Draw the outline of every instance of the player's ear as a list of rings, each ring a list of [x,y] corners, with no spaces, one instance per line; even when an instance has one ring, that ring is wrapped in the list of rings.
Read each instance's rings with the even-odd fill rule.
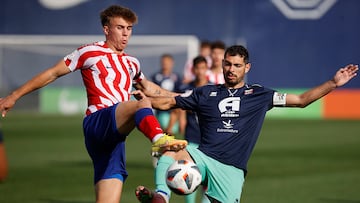
[[[245,66],[245,73],[248,73],[250,71],[251,67],[251,63],[246,63]]]
[[[104,26],[103,27],[103,31],[105,35],[108,35],[109,31],[109,27],[106,25]]]

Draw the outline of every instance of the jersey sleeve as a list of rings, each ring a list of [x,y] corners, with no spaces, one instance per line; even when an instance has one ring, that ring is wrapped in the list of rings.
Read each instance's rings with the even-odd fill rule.
[[[64,61],[66,65],[71,71],[75,71],[77,69],[81,67],[81,64],[79,64],[80,54],[79,50],[76,50],[64,57]]]
[[[273,106],[285,106],[286,104],[286,95],[288,94],[284,93],[274,92],[273,97]]]
[[[186,110],[196,110],[196,108],[199,104],[199,88],[193,88],[195,89],[187,90],[178,96],[175,97],[176,102],[176,106]]]
[[[127,55],[126,62],[128,66],[131,70],[130,72],[132,80],[133,80],[133,84],[136,84],[142,81],[145,77],[145,76],[141,70],[141,68],[139,60],[137,58],[129,56],[128,57]]]

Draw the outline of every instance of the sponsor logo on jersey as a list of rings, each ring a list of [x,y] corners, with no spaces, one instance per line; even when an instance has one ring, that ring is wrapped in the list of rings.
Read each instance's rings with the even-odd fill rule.
[[[234,133],[238,133],[238,130],[237,129],[233,129],[233,125],[235,124],[230,123],[233,121],[229,120],[226,122],[227,121],[222,121],[223,125],[224,128],[217,128],[217,132],[227,132]]]
[[[219,110],[221,113],[221,117],[239,117],[240,103],[240,97],[229,97],[220,101],[218,105]]]
[[[217,92],[211,92],[209,96],[213,97],[216,96],[217,96]]]
[[[248,89],[244,91],[244,95],[248,95],[253,93],[253,89]]]
[[[224,128],[230,129],[228,128],[233,128],[234,123],[233,125],[231,122],[233,121],[229,120],[227,121],[229,122],[222,121],[224,125]]]

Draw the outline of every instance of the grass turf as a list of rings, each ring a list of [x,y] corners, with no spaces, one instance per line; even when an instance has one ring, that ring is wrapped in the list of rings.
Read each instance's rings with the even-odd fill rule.
[[[360,128],[359,121],[353,120],[266,120],[263,129],[248,166],[249,170],[243,190],[241,203],[257,203],[261,202],[272,203],[326,203],[360,203]],[[87,203],[94,202],[94,196],[92,180],[92,166],[84,146],[82,132],[82,115],[71,116],[28,114],[10,112],[6,118],[1,120],[5,138],[4,142],[6,147],[10,170],[8,179],[0,185],[0,203]],[[136,130],[127,138],[127,168],[130,176],[125,183],[121,202],[128,203],[137,202],[134,193],[134,188],[140,184],[153,187],[153,169],[149,152],[151,143]],[[183,197],[173,195],[172,202],[184,202]]]

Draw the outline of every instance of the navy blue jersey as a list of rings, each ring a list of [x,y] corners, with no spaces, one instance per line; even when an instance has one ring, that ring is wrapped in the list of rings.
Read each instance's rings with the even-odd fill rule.
[[[156,73],[151,76],[152,83],[153,82],[161,87],[166,90],[174,92],[178,92],[181,84],[182,84],[182,79],[179,74],[173,72],[168,76],[163,75],[160,71]]]
[[[200,144],[200,137],[201,137],[200,133],[200,129],[196,112],[189,110],[187,110],[186,113],[186,125],[184,135],[185,140],[186,140],[193,143]],[[187,84],[183,84],[180,88],[180,92],[184,92],[183,93],[193,90],[196,86],[194,81],[192,82]],[[209,83],[210,86],[213,83]]]
[[[247,85],[238,89],[229,89],[222,85],[210,85],[196,88],[191,92],[175,97],[177,106],[186,110],[191,110],[197,113],[201,134],[201,142],[198,148],[205,154],[223,163],[231,165],[244,170],[246,172],[248,160],[252,152],[260,132],[266,112],[273,107],[274,90],[263,87],[259,85]]]

